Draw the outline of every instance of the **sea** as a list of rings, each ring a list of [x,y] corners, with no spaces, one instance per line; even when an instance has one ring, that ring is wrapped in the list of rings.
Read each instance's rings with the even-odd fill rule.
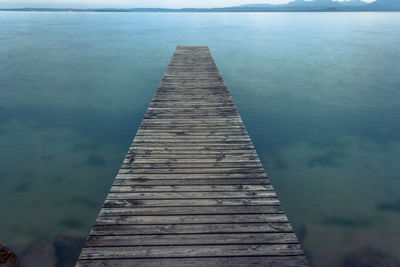
[[[400,264],[400,13],[334,13],[134,13],[0,12],[0,241],[14,251],[25,265],[33,266],[48,257],[59,266],[73,266],[83,241],[89,232],[155,91],[177,45],[207,45],[232,95],[263,164],[312,266],[353,266],[365,262]]]

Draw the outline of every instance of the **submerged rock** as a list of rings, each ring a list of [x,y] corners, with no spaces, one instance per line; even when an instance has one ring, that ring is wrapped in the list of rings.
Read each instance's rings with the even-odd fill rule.
[[[56,267],[57,261],[57,259],[55,253],[55,248],[52,242],[47,241],[43,241],[34,247],[22,258],[21,263],[21,267],[40,267],[44,266],[51,267]]]
[[[0,266],[3,267],[18,267],[19,265],[18,259],[17,257],[11,250],[1,243],[0,244]]]
[[[43,241],[31,249],[22,259],[21,267],[40,267],[44,266],[49,267],[55,267],[74,266],[77,259],[87,237],[77,236],[59,235],[52,241]]]
[[[345,267],[396,267],[400,266],[400,262],[397,258],[390,254],[380,251],[380,250],[367,247],[349,254],[346,256],[344,264]]]
[[[86,240],[86,236],[73,236],[61,235],[54,238],[53,244],[56,250],[57,263],[57,267],[69,266],[73,266],[76,262],[80,252]]]

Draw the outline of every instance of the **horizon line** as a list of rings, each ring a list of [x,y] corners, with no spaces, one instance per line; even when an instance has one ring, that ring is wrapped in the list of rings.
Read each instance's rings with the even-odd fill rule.
[[[96,10],[113,9],[120,10],[143,9],[164,9],[171,10],[194,9],[214,9],[237,8],[263,8],[268,9],[268,8],[291,7],[286,5],[297,0],[292,0],[287,3],[283,4],[273,3],[272,4],[268,3],[255,3],[245,4],[234,6],[212,7],[47,7],[43,6],[37,7],[32,6],[20,7],[1,7],[0,5],[0,10],[15,9],[58,9],[81,10]],[[353,0],[330,0],[331,2],[338,3],[346,2],[350,2]],[[359,0],[367,5],[368,5],[377,1],[378,0],[374,0],[371,2],[366,2],[366,0]],[[268,6],[246,6],[247,5],[270,5]],[[347,7],[358,7],[358,5],[350,5]],[[309,8],[311,7],[305,6],[297,6],[300,7]],[[306,2],[312,2],[316,0],[314,0]]]

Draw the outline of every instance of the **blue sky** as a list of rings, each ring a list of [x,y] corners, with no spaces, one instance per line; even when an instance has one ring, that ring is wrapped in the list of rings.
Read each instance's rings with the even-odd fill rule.
[[[280,4],[289,2],[291,0],[203,0],[199,1],[177,0],[114,0],[110,1],[100,0],[0,0],[0,7],[6,8],[13,7],[62,7],[83,8],[87,8],[94,7],[92,8],[107,7],[123,8],[138,7],[155,7],[174,8],[197,7],[219,7],[234,6],[243,4],[258,3]],[[371,2],[374,0],[363,0],[367,2]]]

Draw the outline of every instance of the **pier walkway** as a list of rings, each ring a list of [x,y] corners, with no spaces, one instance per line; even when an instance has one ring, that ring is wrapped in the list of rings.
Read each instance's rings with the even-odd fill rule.
[[[271,185],[229,92],[222,79],[207,47],[187,47],[179,46],[174,54],[160,85],[152,100],[138,131],[118,173],[78,260],[77,266],[271,266],[308,266],[307,261],[289,222]]]

